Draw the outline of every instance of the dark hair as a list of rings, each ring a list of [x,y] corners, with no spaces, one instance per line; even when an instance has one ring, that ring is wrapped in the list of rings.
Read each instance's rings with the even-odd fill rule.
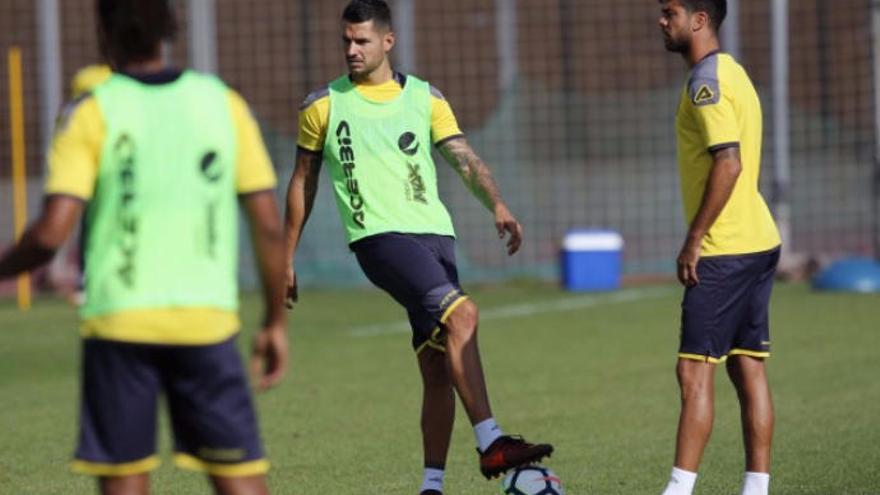
[[[348,23],[361,23],[373,20],[376,26],[390,29],[392,25],[392,18],[390,9],[387,3],[383,0],[352,0],[346,7],[341,18]]]
[[[712,25],[717,32],[725,18],[727,13],[727,0],[680,0],[686,9],[691,12],[705,12],[708,16]]]
[[[177,23],[174,9],[169,0],[96,0],[97,15],[102,33],[101,46],[105,56],[112,62],[118,64],[148,60],[159,55],[162,41],[173,39],[177,30]]]

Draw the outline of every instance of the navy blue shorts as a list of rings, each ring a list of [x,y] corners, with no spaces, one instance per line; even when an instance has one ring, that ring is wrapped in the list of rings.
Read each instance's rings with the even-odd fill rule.
[[[708,257],[700,259],[697,266],[699,284],[685,290],[682,306],[682,324],[679,357],[717,363],[725,360],[728,355],[745,355],[764,358],[770,356],[769,315],[769,302],[780,253],[778,248],[771,251],[742,255]]]
[[[443,325],[450,314],[466,297],[459,284],[454,252],[454,238],[448,236],[421,234],[384,233],[359,240],[350,245],[364,273],[373,284],[385,291],[406,309],[413,332],[412,344],[417,353],[430,346],[441,351],[445,351],[445,333]]]
[[[202,471],[215,476],[248,476],[266,473],[269,464],[264,458],[249,387],[239,354],[233,338],[219,344],[203,346],[180,346],[137,344],[85,338],[83,346],[79,441],[73,464],[74,471],[99,476],[124,476],[150,471],[160,463],[156,455],[157,419],[160,392],[165,394],[175,441],[175,463],[181,467]]]

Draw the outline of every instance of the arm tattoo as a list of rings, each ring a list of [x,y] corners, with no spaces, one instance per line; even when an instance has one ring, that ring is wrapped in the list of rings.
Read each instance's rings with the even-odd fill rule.
[[[452,166],[475,196],[489,209],[493,210],[496,205],[502,201],[500,193],[489,169],[479,156],[472,149],[464,138],[456,138],[450,140],[442,145],[439,150],[447,162]]]

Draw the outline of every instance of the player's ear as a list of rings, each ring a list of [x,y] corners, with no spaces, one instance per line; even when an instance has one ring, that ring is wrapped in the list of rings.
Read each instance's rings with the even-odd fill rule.
[[[383,36],[383,46],[386,53],[391,51],[394,46],[396,42],[396,38],[393,31],[389,30]]]
[[[705,12],[699,11],[694,13],[691,17],[691,28],[693,32],[701,31],[708,28],[710,23],[708,14]]]

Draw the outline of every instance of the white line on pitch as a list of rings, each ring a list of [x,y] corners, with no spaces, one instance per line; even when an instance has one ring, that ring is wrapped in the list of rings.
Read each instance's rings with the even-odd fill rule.
[[[517,304],[486,309],[480,311],[480,321],[502,320],[511,318],[532,316],[537,314],[572,311],[602,305],[630,302],[661,297],[671,294],[675,289],[667,287],[640,289],[628,289],[608,294],[575,296],[562,299],[539,302]],[[356,337],[367,337],[392,334],[407,333],[411,330],[407,321],[396,320],[388,322],[359,326],[351,328],[348,333]]]

